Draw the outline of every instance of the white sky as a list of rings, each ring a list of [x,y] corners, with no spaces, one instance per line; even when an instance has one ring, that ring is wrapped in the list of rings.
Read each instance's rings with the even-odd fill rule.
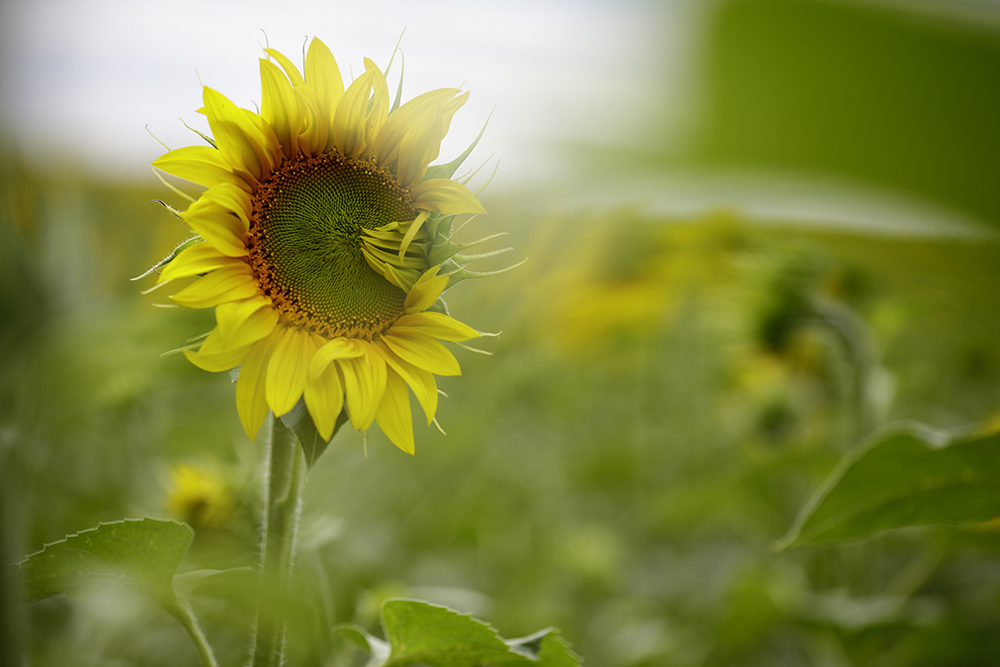
[[[640,144],[645,126],[663,123],[663,99],[671,51],[683,43],[682,0],[667,2],[574,2],[570,0],[510,0],[506,2],[371,0],[247,0],[243,2],[122,0],[4,0],[0,10],[0,136],[12,139],[32,161],[73,160],[107,176],[152,178],[147,165],[164,151],[145,131],[144,125],[172,148],[201,142],[177,118],[207,131],[203,118],[193,111],[202,105],[199,79],[248,109],[261,99],[258,64],[265,30],[270,44],[299,64],[305,36],[318,35],[331,48],[346,78],[363,70],[362,57],[368,56],[384,67],[401,32],[406,60],[404,100],[433,87],[464,85],[472,97],[454,121],[441,158],[456,155],[475,137],[493,106],[497,109],[477,154],[480,162],[494,152],[502,161],[500,182],[535,177],[550,168],[552,142],[577,141],[599,144]]]

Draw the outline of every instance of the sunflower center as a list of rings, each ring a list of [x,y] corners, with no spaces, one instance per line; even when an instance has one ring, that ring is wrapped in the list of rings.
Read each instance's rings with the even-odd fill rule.
[[[256,273],[262,289],[288,321],[328,338],[343,336],[370,340],[388,329],[403,313],[405,292],[374,271],[365,260],[361,248],[362,229],[372,230],[392,222],[412,221],[417,215],[407,191],[400,187],[392,175],[364,161],[329,153],[314,157],[286,161],[259,185],[253,204],[248,241],[250,265]]]

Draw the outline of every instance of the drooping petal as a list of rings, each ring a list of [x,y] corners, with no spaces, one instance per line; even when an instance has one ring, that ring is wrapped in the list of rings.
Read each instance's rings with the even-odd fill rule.
[[[406,297],[404,303],[404,313],[409,314],[424,311],[436,302],[447,285],[448,281],[447,276],[436,276],[440,266],[434,266],[427,270],[414,285]]]
[[[435,379],[432,373],[416,367],[404,361],[390,350],[383,341],[379,340],[375,344],[376,349],[385,360],[388,366],[403,379],[413,392],[421,406],[427,418],[427,424],[430,425],[433,421],[438,403],[438,393]]]
[[[312,379],[322,374],[329,364],[336,359],[346,359],[358,357],[364,354],[363,350],[354,345],[346,338],[337,338],[327,342],[327,343],[318,349],[311,362],[309,375]]]
[[[315,353],[315,345],[310,335],[306,332],[290,326],[276,346],[268,364],[266,394],[267,403],[278,417],[290,411],[302,395],[312,357]]]
[[[284,334],[283,327],[276,327],[270,335],[254,344],[241,364],[236,390],[236,402],[241,423],[249,438],[254,439],[268,412],[268,406],[266,398],[266,381],[268,364],[273,351]]]
[[[246,264],[242,263],[238,265],[224,267],[209,273],[170,297],[175,302],[186,307],[197,308],[205,308],[215,306],[225,302],[249,298],[257,293],[259,286],[250,269]]]
[[[363,351],[362,355],[354,358],[338,360],[337,363],[343,378],[347,406],[352,426],[357,430],[363,431],[369,428],[374,419],[380,401],[385,390],[386,376],[386,364],[382,357],[371,349],[365,341],[353,340],[353,344]]]
[[[480,333],[467,325],[444,314],[432,311],[407,314],[398,319],[392,326],[392,332],[420,332],[441,340],[455,342],[468,340],[480,337]]]
[[[385,334],[381,338],[392,351],[405,361],[417,367],[441,376],[452,376],[461,374],[460,366],[454,356],[437,340],[425,334],[412,332],[397,334],[391,330]]]
[[[220,304],[216,309],[216,317],[223,344],[227,348],[246,346],[269,335],[278,323],[279,317],[278,311],[271,307],[271,299],[261,294],[258,294],[248,299]]]
[[[408,391],[404,382],[395,372],[390,371],[387,375],[386,389],[377,409],[376,418],[380,428],[390,440],[403,451],[412,455],[415,451],[412,420]]]
[[[184,350],[183,352],[186,358],[194,365],[209,372],[219,372],[232,369],[243,363],[251,348],[246,346],[219,353],[205,353],[204,346],[200,351]]]
[[[439,178],[424,181],[412,187],[410,191],[413,206],[418,209],[440,212],[444,214],[471,213],[485,213],[485,209],[481,205],[475,195],[462,184],[448,179]]]
[[[336,364],[331,364],[324,371],[314,378],[310,375],[306,382],[304,390],[304,398],[306,406],[321,437],[325,440],[330,440],[338,417],[343,408],[344,400],[344,391],[339,372]]]
[[[245,243],[246,235],[246,227],[238,215],[227,208],[209,199],[199,199],[181,214],[185,222],[200,236],[207,242],[221,253],[231,257],[245,257],[248,253]]]
[[[234,174],[218,149],[208,146],[191,146],[173,150],[158,158],[151,165],[167,173],[193,182],[208,187],[224,183],[229,183],[248,191],[251,187],[245,180]]]

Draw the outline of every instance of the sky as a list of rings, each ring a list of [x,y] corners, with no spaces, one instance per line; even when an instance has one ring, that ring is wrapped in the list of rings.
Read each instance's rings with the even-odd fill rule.
[[[667,53],[684,45],[690,22],[682,19],[687,2],[645,3],[633,0],[617,3],[512,0],[504,3],[379,0],[347,2],[306,0],[226,2],[123,0],[5,0],[0,16],[0,119],[3,134],[35,163],[71,161],[107,178],[150,177],[148,164],[164,151],[145,129],[171,148],[201,142],[179,119],[205,131],[208,126],[195,110],[201,106],[201,82],[220,91],[241,106],[252,109],[260,101],[259,59],[265,41],[299,63],[306,37],[319,36],[331,49],[346,77],[362,71],[364,56],[385,67],[398,40],[405,57],[404,100],[434,87],[459,86],[472,92],[442,149],[442,157],[459,154],[478,133],[492,110],[496,109],[478,154],[483,161],[494,152],[503,162],[500,179],[530,179],[554,168],[552,146],[570,142],[615,146],[637,141],[644,124],[663,123],[653,112],[661,105],[670,68],[686,61]],[[390,89],[398,79],[390,72]]]

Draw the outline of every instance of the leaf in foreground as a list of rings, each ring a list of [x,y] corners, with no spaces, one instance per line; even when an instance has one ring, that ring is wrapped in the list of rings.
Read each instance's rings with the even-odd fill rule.
[[[775,544],[777,549],[858,539],[883,530],[923,525],[983,522],[1000,516],[1000,433],[949,438],[920,426],[912,425],[881,434],[846,455],[799,514],[789,532]]]
[[[380,640],[355,627],[343,627],[339,630],[349,639],[372,653],[367,667],[405,667],[411,665],[462,667],[576,667],[582,663],[555,629],[547,629],[522,639],[504,640],[486,623],[444,607],[417,600],[394,599],[385,601],[381,610],[382,625],[388,641]]]
[[[193,532],[188,526],[174,521],[145,518],[106,523],[45,546],[42,550],[29,556],[20,564],[28,601],[36,601],[56,594],[67,593],[102,584],[120,585],[148,594],[161,601],[174,598],[173,576],[193,537]]]

